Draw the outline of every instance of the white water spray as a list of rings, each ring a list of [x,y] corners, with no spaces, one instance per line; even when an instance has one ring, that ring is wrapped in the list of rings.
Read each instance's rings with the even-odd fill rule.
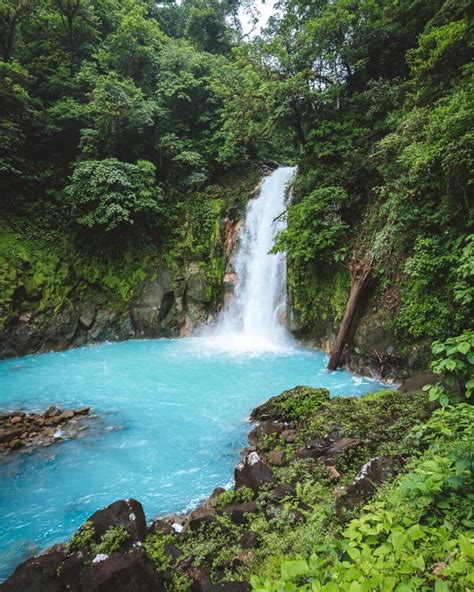
[[[274,351],[291,347],[293,342],[283,323],[286,315],[286,260],[283,253],[270,254],[274,238],[278,231],[285,227],[285,221],[280,218],[284,211],[285,190],[295,171],[293,167],[280,167],[263,181],[259,197],[249,201],[239,247],[235,261],[235,268],[237,279],[233,297],[221,314],[216,327],[212,331],[215,346],[238,351]]]

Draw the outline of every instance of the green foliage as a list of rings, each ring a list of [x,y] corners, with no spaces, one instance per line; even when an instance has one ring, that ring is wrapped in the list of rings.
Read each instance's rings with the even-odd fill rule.
[[[473,586],[474,547],[472,541],[474,523],[472,519],[472,474],[470,470],[474,443],[472,406],[462,405],[448,410],[438,410],[416,436],[428,447],[419,459],[412,461],[409,472],[393,486],[384,489],[375,501],[365,508],[360,517],[350,522],[340,541],[316,545],[309,559],[282,560],[279,579],[275,580],[252,577],[253,589],[257,592],[303,592],[316,591],[429,590],[434,585],[437,590],[465,590]]]
[[[109,555],[119,550],[125,542],[129,539],[129,535],[125,528],[120,526],[110,527],[101,538],[99,543],[95,543],[95,530],[92,522],[86,521],[73,536],[68,543],[67,547],[69,552],[75,552],[87,549],[96,554],[102,554]]]
[[[317,260],[319,265],[336,262],[343,261],[347,253],[344,239],[347,226],[341,219],[341,207],[347,200],[347,195],[344,189],[340,187],[323,187],[312,192],[291,208],[289,216],[289,228],[281,232],[276,240],[275,250],[288,252],[288,258],[291,265],[303,265]]]
[[[299,421],[303,420],[308,414],[316,412],[321,405],[329,400],[329,390],[322,388],[315,388],[303,386],[298,386],[282,392],[280,395],[273,397],[257,409],[256,419],[263,414],[267,417],[279,418],[288,421],[294,420]]]
[[[236,490],[228,490],[222,493],[217,499],[217,508],[222,509],[231,504],[236,503],[243,503],[251,501],[254,497],[254,493],[249,487],[243,487]]]
[[[302,387],[298,392],[290,394],[292,395],[285,398],[281,399],[280,406],[286,419],[291,420],[301,421],[311,412],[313,412],[329,399],[329,392],[325,389],[315,389],[307,387]]]
[[[147,554],[153,561],[158,570],[163,570],[168,568],[171,563],[171,558],[165,551],[167,546],[175,544],[174,535],[154,534],[152,535],[148,535],[143,545],[144,548]]]
[[[100,543],[94,546],[93,549],[96,554],[104,554],[109,555],[118,551],[129,537],[129,535],[125,528],[121,526],[114,527],[110,527],[101,538]]]
[[[74,535],[68,543],[68,550],[73,552],[82,550],[82,549],[90,547],[94,544],[95,531],[94,527],[92,523],[87,520],[79,529]]]
[[[145,161],[138,161],[135,165],[121,162],[115,159],[107,159],[100,161],[84,161],[77,164],[71,178],[71,184],[67,187],[66,191],[71,200],[77,222],[89,228],[99,228],[109,231],[124,228],[161,211],[160,204],[160,192],[155,185],[154,170],[152,163]]]
[[[444,383],[449,387],[447,391],[441,382],[431,386],[427,385],[424,389],[428,391],[430,400],[439,400],[442,405],[446,405],[451,401],[456,401],[458,389],[468,400],[474,391],[474,331],[467,331],[459,336],[448,338],[445,342],[436,341],[432,345],[433,360],[431,364],[433,371],[443,379]]]

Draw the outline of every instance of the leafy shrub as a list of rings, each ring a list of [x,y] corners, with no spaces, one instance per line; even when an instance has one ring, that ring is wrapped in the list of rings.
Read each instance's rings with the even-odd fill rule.
[[[474,390],[474,331],[467,331],[459,336],[446,339],[444,342],[436,341],[432,344],[432,351],[434,358],[431,366],[435,374],[439,375],[451,389],[448,393],[440,381],[434,386],[427,385],[424,389],[428,391],[430,400],[438,400],[442,405],[446,405],[451,401],[456,399],[456,389],[459,389],[468,400],[471,397]]]
[[[126,529],[121,526],[116,526],[108,529],[101,538],[100,543],[94,546],[94,552],[97,554],[104,554],[109,555],[119,550],[125,541],[129,540],[129,535]]]
[[[387,487],[372,504],[366,507],[360,517],[350,522],[340,542],[317,546],[309,559],[298,558],[282,562],[279,580],[267,580],[254,576],[251,581],[255,592],[352,592],[420,590],[469,590],[474,584],[474,555],[472,510],[474,499],[472,491],[473,481],[470,465],[474,443],[474,409],[468,405],[459,405],[454,408],[437,410],[417,435],[419,442],[429,446],[422,456],[411,463],[409,472],[401,478],[395,486]]]
[[[92,523],[87,520],[78,530],[69,541],[67,546],[69,551],[73,552],[81,550],[94,544],[94,539],[95,531],[94,527]]]
[[[129,538],[129,534],[123,526],[110,527],[101,538],[99,543],[95,543],[95,530],[92,522],[86,521],[72,537],[68,544],[68,549],[71,553],[88,548],[92,553],[99,554],[104,554],[109,555],[119,550],[123,544]]]
[[[78,162],[75,167],[72,175],[70,184],[66,187],[66,192],[69,197],[74,217],[77,223],[82,226],[110,231],[131,226],[144,217],[150,221],[159,216],[161,209],[160,203],[161,193],[155,182],[155,168],[152,163],[142,160],[134,164],[122,162],[114,158],[109,158],[104,160],[89,160]]]
[[[231,504],[236,503],[243,503],[248,502],[252,500],[254,496],[253,490],[247,487],[243,487],[236,490],[232,489],[226,491],[220,495],[217,499],[217,508],[220,510],[226,507]]]

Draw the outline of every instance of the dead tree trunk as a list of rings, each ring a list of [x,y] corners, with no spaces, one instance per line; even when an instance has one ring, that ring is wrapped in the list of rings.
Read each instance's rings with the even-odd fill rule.
[[[371,272],[371,260],[365,259],[354,260],[349,263],[349,269],[351,277],[351,288],[343,319],[340,326],[335,347],[330,357],[327,368],[331,371],[336,369],[339,365],[340,361],[353,321],[359,302]]]

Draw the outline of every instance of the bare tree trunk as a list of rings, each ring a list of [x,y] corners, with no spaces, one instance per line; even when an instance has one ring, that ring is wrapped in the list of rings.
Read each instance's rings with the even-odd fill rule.
[[[343,319],[340,326],[335,347],[330,357],[327,368],[331,371],[336,369],[339,365],[340,361],[353,321],[359,302],[371,272],[371,260],[365,259],[354,260],[349,263],[349,268],[351,276],[351,288]]]

